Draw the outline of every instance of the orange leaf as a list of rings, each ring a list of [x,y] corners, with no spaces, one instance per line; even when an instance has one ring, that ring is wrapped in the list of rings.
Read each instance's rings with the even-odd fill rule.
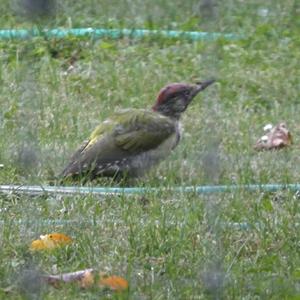
[[[63,234],[59,233],[50,233],[52,234],[41,235],[39,240],[34,240],[31,244],[30,250],[38,250],[53,249],[57,247],[69,244],[72,242],[72,239],[69,237]]]
[[[292,144],[292,136],[287,128],[285,123],[279,123],[278,125],[272,128],[270,125],[264,127],[270,129],[270,131],[265,135],[258,139],[255,145],[254,144],[254,149],[258,151],[265,150],[267,150],[280,149],[284,147],[289,146]]]
[[[106,276],[104,276],[100,278],[99,283],[100,286],[110,288],[111,290],[118,291],[122,291],[128,289],[128,282],[127,280],[123,278],[118,276],[113,275],[111,276],[104,277]]]

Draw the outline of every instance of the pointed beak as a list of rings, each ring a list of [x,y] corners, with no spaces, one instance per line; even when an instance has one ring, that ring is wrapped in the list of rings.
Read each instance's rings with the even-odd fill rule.
[[[197,82],[196,85],[197,85],[195,89],[195,95],[201,91],[205,89],[216,81],[215,79],[211,79],[201,82]]]
[[[209,80],[198,82],[196,82],[196,84],[191,85],[191,89],[192,89],[188,102],[190,102],[197,94],[205,89],[216,81],[215,79],[209,79]]]

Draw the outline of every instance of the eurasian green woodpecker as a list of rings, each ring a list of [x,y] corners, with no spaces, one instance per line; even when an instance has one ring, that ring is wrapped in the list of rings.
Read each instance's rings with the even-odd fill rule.
[[[179,121],[181,114],[185,111],[192,100],[196,95],[214,82],[214,80],[208,80],[196,84],[174,83],[168,85],[161,89],[158,95],[156,102],[151,110],[143,109],[127,109],[117,112],[101,124],[93,131],[88,140],[84,142],[71,158],[69,163],[60,175],[64,178],[82,176],[92,179],[98,176],[115,177],[125,176],[134,177],[141,176],[154,165],[168,156],[177,145],[180,139],[180,125]]]

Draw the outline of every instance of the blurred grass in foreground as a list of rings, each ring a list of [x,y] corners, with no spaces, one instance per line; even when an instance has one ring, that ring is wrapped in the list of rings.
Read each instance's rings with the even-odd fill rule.
[[[120,40],[116,41],[69,38],[63,40],[39,38],[21,41],[0,41],[0,141],[0,183],[48,184],[49,178],[58,173],[73,151],[98,123],[118,108],[152,106],[159,88],[174,81],[192,81],[215,76],[218,80],[217,84],[197,97],[182,119],[185,129],[181,143],[171,156],[144,178],[135,182],[135,186],[160,186],[244,183],[286,183],[299,182],[299,112],[300,72],[299,5],[297,1],[246,1],[215,1],[211,13],[203,14],[203,2],[189,1],[183,4],[179,1],[124,1],[120,3],[88,1],[67,1],[56,6],[51,16],[41,18],[19,13],[18,2],[2,1],[0,5],[2,13],[0,28],[29,28],[33,25],[51,28],[59,26],[76,27],[101,27],[152,28],[213,31],[245,33],[247,37],[239,41],[220,40],[210,43],[194,43],[169,39]],[[0,298],[15,299],[59,299],[94,299],[107,296],[97,291],[83,291],[73,286],[57,290],[32,284],[35,280],[24,281],[29,270],[33,277],[40,272],[67,272],[89,267],[124,276],[130,281],[129,295],[112,295],[117,299],[241,299],[297,299],[300,293],[299,278],[299,231],[295,224],[299,222],[299,198],[290,192],[266,193],[239,192],[202,196],[191,194],[149,193],[144,197],[106,197],[102,202],[92,196],[59,197],[53,196],[36,197],[0,196],[0,218],[6,222],[1,227]],[[265,124],[285,121],[294,137],[295,146],[284,151],[255,153],[252,147]],[[76,242],[68,249],[47,254],[34,255],[28,252],[28,245],[41,234],[58,231],[71,235]],[[68,224],[63,226],[14,225],[11,220],[28,219],[97,220],[97,226]],[[252,224],[259,222],[264,226],[245,231],[224,227],[224,222],[245,222]],[[98,185],[111,185],[108,180],[99,180]]]

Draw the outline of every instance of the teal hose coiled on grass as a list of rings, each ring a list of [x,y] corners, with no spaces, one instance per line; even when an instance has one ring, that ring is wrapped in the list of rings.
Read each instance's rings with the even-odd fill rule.
[[[184,193],[194,192],[200,194],[208,194],[239,191],[258,192],[274,192],[284,190],[295,192],[300,191],[300,184],[250,184],[248,185],[226,185],[185,187],[153,188],[149,188],[129,187],[125,188],[115,187],[89,187],[67,186],[29,186],[7,185],[0,185],[0,192],[7,194],[12,193],[27,194],[32,195],[55,194],[73,195],[80,194],[91,194],[100,196],[137,195],[141,195],[148,192],[161,192],[166,191]],[[90,225],[95,225],[95,222],[91,220],[52,220],[48,219],[42,220],[21,220],[4,221],[0,219],[0,226],[11,223],[15,226],[20,225],[57,226],[74,225],[80,223]],[[261,228],[263,225],[258,222],[254,224],[246,222],[227,222],[221,226],[239,230],[248,230],[256,227]],[[300,224],[296,222],[295,226],[300,226]]]
[[[72,194],[70,195],[79,194],[108,195],[137,195],[149,192],[162,192],[167,191],[181,193],[189,193],[206,194],[230,192],[240,191],[259,192],[274,192],[282,190],[288,190],[296,192],[300,190],[300,184],[249,184],[247,185],[218,185],[175,187],[156,188],[152,187],[92,187],[70,186],[30,186],[8,185],[0,185],[0,192],[5,193],[15,193],[35,195],[42,194]]]
[[[15,220],[0,220],[0,226],[6,225],[21,226],[56,226],[76,226],[80,225],[89,226],[95,226],[101,224],[101,222],[97,221],[82,219],[83,220],[77,219],[70,220],[64,219],[19,219]],[[255,225],[245,222],[229,222],[222,224],[222,227],[227,227],[232,229],[243,230],[248,230],[252,228],[258,227],[262,226],[258,223],[253,224]]]
[[[12,29],[0,30],[0,39],[24,39],[32,37],[43,36],[51,38],[64,38],[68,36],[74,36],[78,37],[89,36],[95,38],[111,38],[116,39],[124,37],[133,38],[141,38],[145,37],[158,36],[170,38],[183,38],[195,41],[206,40],[214,40],[219,38],[230,39],[237,39],[241,37],[237,35],[232,33],[225,33],[189,31],[161,30],[133,29],[115,29],[93,28],[75,28],[73,29],[47,29],[43,30],[33,29]]]

